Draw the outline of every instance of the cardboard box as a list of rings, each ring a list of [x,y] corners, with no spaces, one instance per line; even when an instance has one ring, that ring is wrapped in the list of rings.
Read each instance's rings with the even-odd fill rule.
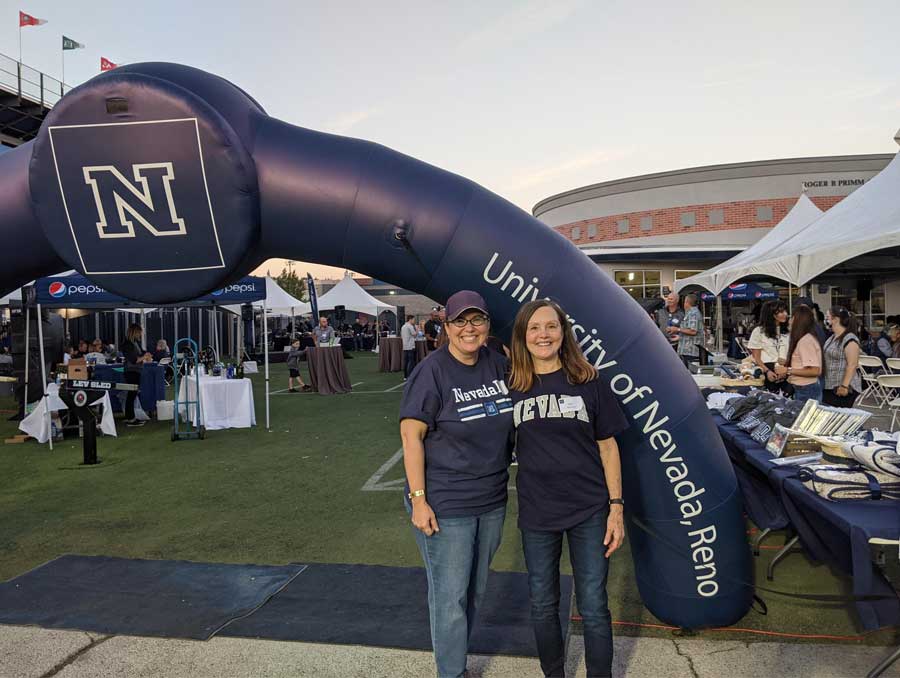
[[[68,364],[68,379],[74,379],[85,380],[89,378],[87,364],[85,358],[77,358],[75,359],[71,359]]]

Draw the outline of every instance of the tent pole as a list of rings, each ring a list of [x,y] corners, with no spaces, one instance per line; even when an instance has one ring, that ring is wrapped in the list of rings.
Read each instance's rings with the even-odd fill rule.
[[[120,344],[119,321],[119,312],[116,308],[114,311],[114,336],[115,348],[117,351]]]
[[[98,337],[100,334],[100,312],[96,312],[94,315],[95,324],[94,322],[95,331],[94,338]]]
[[[723,311],[722,300],[720,295],[716,295],[717,334],[717,350],[720,354],[723,350],[723,338],[724,324],[722,315]]]
[[[789,281],[788,286],[788,308],[789,314],[792,314],[792,285]]]
[[[51,452],[53,448],[52,416],[49,409],[49,400],[46,399],[47,391],[46,366],[43,339],[41,308],[41,304],[37,304],[37,324],[39,344],[41,375],[43,385],[42,390],[43,396],[45,400],[44,404],[45,414],[46,418],[50,420],[49,425],[50,434],[49,439],[49,445]]]
[[[173,326],[174,324],[173,334],[174,332],[174,341],[176,344],[179,338],[178,333],[178,322],[179,310],[177,306],[173,308],[174,321]],[[173,349],[175,344],[173,342]]]
[[[293,306],[291,308],[291,319],[292,331],[291,335],[292,341],[296,338],[296,321],[295,310]]]
[[[145,309],[142,307],[140,311],[141,326],[143,333],[145,346],[143,347],[146,352],[148,347],[149,341],[149,334],[148,329],[146,325]]]
[[[23,416],[27,407],[28,399],[29,373],[30,343],[30,306],[26,306],[26,321],[25,344],[25,376],[24,389]]]
[[[263,339],[264,351],[265,373],[265,385],[266,407],[266,429],[270,430],[270,414],[269,391],[269,364],[268,343],[267,339],[268,335],[267,313],[265,303],[263,304]]]

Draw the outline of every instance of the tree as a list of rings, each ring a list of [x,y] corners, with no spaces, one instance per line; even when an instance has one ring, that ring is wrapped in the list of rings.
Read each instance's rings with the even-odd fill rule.
[[[299,277],[297,273],[283,269],[281,273],[276,279],[276,281],[282,289],[301,301],[308,302],[307,285],[305,278]]]

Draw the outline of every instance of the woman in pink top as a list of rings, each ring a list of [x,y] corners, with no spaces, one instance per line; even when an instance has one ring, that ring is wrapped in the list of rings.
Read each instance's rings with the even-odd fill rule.
[[[775,370],[779,377],[787,376],[788,381],[794,388],[794,399],[801,402],[811,399],[821,402],[823,394],[821,383],[819,379],[822,373],[823,359],[822,349],[816,334],[816,321],[813,311],[806,306],[799,306],[795,309],[792,319],[786,366],[776,365]]]

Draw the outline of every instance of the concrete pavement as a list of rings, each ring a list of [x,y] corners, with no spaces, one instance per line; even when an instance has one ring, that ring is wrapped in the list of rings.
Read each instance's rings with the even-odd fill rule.
[[[5,678],[292,678],[304,677],[329,678],[417,678],[434,675],[431,653],[380,648],[225,638],[199,641],[104,635],[77,631],[57,631],[32,627],[0,626],[0,677]],[[762,676],[795,676],[833,678],[866,675],[891,649],[850,645],[835,645],[616,637],[614,675],[638,678],[758,678]],[[518,678],[541,675],[537,659],[530,658],[472,656],[468,665],[472,678]],[[567,675],[585,677],[582,636],[575,635],[570,639]],[[883,675],[900,677],[900,664]]]

